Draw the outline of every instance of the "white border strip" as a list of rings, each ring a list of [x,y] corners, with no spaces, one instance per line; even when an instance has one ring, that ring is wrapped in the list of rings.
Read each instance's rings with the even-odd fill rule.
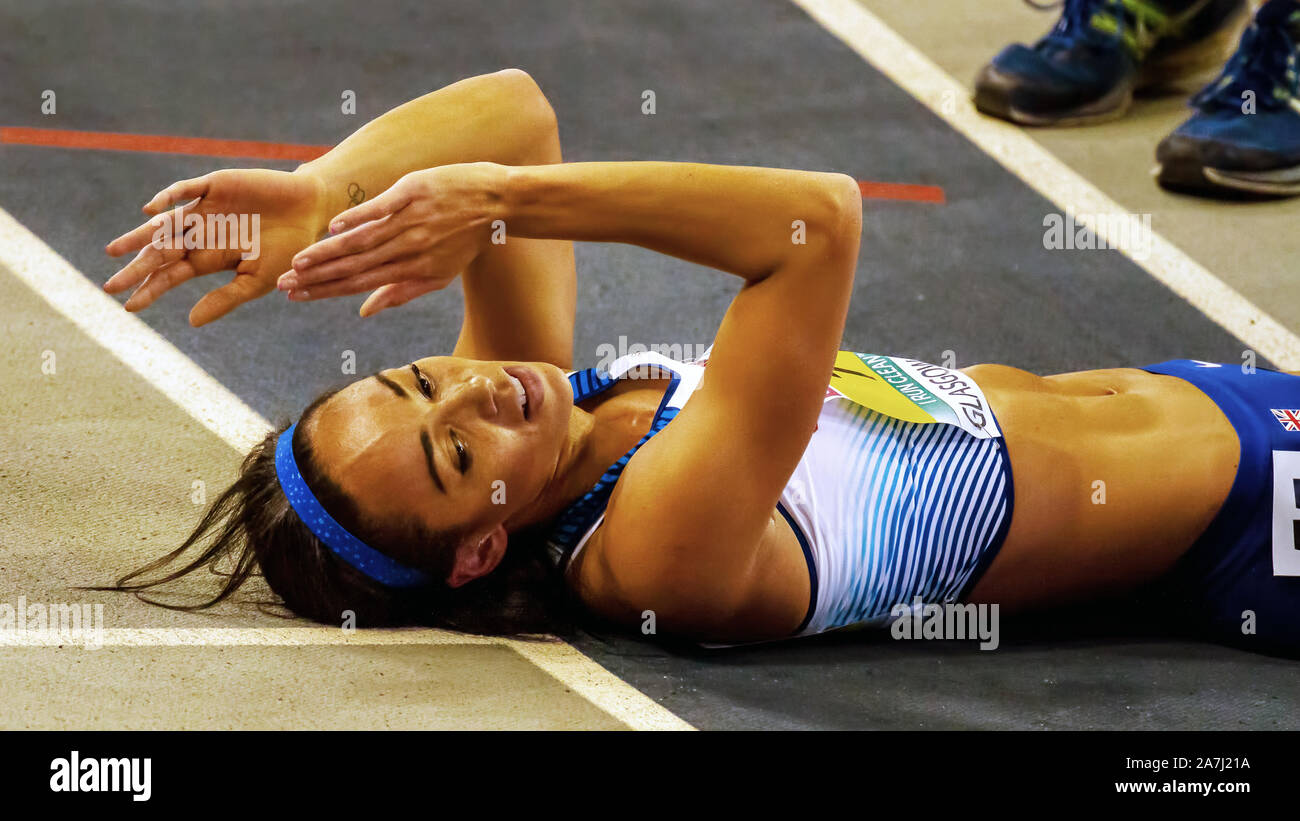
[[[973,107],[970,91],[855,0],[791,0],[842,42],[1040,194],[1093,230],[1099,238],[1123,240],[1124,236],[1111,237],[1113,227],[1122,233],[1138,226],[1137,219],[1014,125],[983,115]],[[1160,235],[1153,232],[1150,257],[1137,260],[1123,241],[1112,242],[1123,254],[1216,323],[1283,370],[1300,369],[1300,338]],[[1131,223],[1112,218],[1127,214]]]
[[[130,368],[204,426],[242,454],[272,430],[268,422],[156,332],[97,287],[6,211],[0,208],[0,263],[84,334]],[[481,638],[434,630],[359,631],[353,634],[334,628],[271,629],[254,628],[239,630],[215,629],[105,630],[104,643],[126,646],[184,645],[419,644],[497,644],[507,646],[610,715],[634,729],[694,729],[688,724],[566,643]],[[0,632],[0,646],[58,646],[59,641],[41,641],[41,633]]]

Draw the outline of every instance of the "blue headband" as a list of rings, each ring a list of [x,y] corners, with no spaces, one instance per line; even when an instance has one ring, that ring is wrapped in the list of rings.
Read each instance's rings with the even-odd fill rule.
[[[429,577],[420,571],[402,564],[372,548],[350,533],[328,513],[315,497],[300,474],[294,457],[292,441],[296,426],[296,422],[279,437],[276,450],[275,465],[280,484],[292,508],[313,534],[335,554],[352,567],[373,580],[390,587],[401,588],[422,586],[430,582]]]

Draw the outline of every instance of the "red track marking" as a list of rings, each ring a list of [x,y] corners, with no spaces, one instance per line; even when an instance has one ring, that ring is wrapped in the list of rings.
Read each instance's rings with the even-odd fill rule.
[[[148,152],[274,160],[293,160],[303,162],[315,159],[333,147],[326,146],[235,140],[46,129],[11,127],[0,128],[0,143],[83,149]]]
[[[928,202],[942,204],[946,202],[943,188],[936,186],[894,183],[886,183],[859,181],[858,185],[863,197],[870,199],[887,199]]]
[[[79,149],[147,152],[273,160],[309,161],[327,152],[333,146],[202,138],[14,127],[0,127],[0,143]],[[859,181],[859,188],[864,198],[927,202],[941,204],[945,202],[944,190],[937,186]]]

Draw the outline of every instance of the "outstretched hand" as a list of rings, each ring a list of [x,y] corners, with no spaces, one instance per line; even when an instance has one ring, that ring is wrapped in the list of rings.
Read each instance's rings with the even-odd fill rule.
[[[189,318],[192,325],[201,326],[274,289],[275,279],[288,270],[294,254],[311,244],[323,231],[328,217],[321,183],[309,175],[261,169],[229,169],[174,183],[154,196],[142,209],[152,219],[109,243],[105,250],[113,258],[136,251],[138,256],[104,283],[104,289],[113,295],[135,287],[125,306],[128,311],[139,311],[151,305],[165,292],[194,277],[234,269],[234,279],[210,291],[193,307]]]
[[[504,223],[499,224],[506,169],[491,162],[440,166],[407,174],[377,198],[340,213],[328,226],[332,235],[299,252],[292,260],[293,270],[280,278],[277,286],[296,301],[314,300],[373,291],[360,310],[365,317],[449,285],[482,253],[494,231],[503,231]]]

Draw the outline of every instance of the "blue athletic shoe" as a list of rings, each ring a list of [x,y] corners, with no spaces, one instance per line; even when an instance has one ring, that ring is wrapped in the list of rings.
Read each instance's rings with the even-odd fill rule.
[[[1222,74],[1191,101],[1197,112],[1161,142],[1157,151],[1159,184],[1170,189],[1217,195],[1300,196],[1300,49],[1300,4],[1292,0],[1272,0],[1260,10]]]
[[[1221,67],[1250,15],[1248,0],[1064,0],[1062,14],[1055,27],[1032,47],[1019,44],[1008,45],[977,77],[974,104],[984,113],[1024,125],[1076,125],[1118,118],[1128,110],[1135,90],[1199,76]],[[1026,0],[1031,6],[1047,8],[1032,0]]]

